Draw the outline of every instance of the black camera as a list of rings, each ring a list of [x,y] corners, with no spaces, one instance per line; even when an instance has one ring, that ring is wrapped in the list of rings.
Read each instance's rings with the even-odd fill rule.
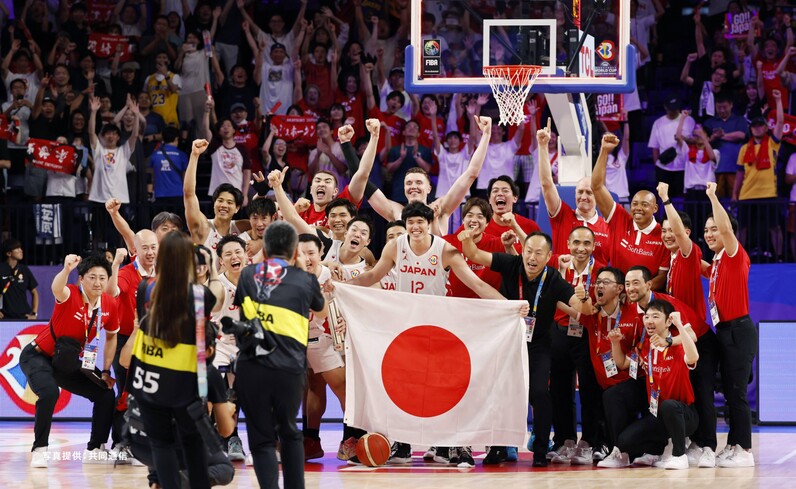
[[[256,318],[250,320],[236,321],[228,317],[221,318],[222,332],[226,334],[233,334],[237,341],[240,352],[250,352],[256,356],[265,356],[270,354],[277,348],[277,344],[271,333],[266,331],[261,325],[260,320]]]
[[[236,321],[228,317],[221,317],[222,331],[225,334],[231,334],[235,335],[236,339],[244,338],[250,335],[256,336],[259,328],[251,321]]]

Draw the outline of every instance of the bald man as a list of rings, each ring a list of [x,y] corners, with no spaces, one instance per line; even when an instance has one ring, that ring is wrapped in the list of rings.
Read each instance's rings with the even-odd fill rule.
[[[660,224],[655,220],[654,215],[658,209],[655,195],[645,189],[638,192],[632,197],[630,213],[614,201],[605,184],[607,158],[619,143],[619,139],[611,133],[605,133],[602,138],[601,149],[591,177],[591,185],[598,209],[608,224],[611,248],[610,261],[612,265],[626,273],[630,267],[637,265],[645,266],[653,275],[652,288],[657,291],[662,291],[665,286],[667,272],[669,268],[670,254],[663,243]]]
[[[557,255],[563,255],[571,253],[567,244],[571,230],[583,226],[587,227],[594,233],[595,243],[593,255],[596,261],[600,263],[608,263],[610,258],[610,245],[608,225],[602,217],[597,214],[595,197],[592,189],[590,177],[584,177],[576,183],[576,209],[574,210],[565,202],[561,199],[556,185],[553,178],[548,144],[551,137],[549,122],[547,127],[537,131],[538,151],[538,166],[539,178],[543,197],[550,220],[554,248],[553,252]]]
[[[118,394],[120,397],[125,387],[127,370],[119,362],[119,354],[133,331],[135,318],[136,297],[139,284],[142,280],[155,276],[155,267],[158,251],[158,236],[151,230],[145,229],[136,233],[134,237],[134,248],[137,254],[132,262],[117,271],[113,270],[106,292],[117,299],[120,328],[118,333],[117,348],[113,363],[113,367]],[[123,423],[123,417],[119,411],[115,411],[112,434],[114,445],[120,442]]]

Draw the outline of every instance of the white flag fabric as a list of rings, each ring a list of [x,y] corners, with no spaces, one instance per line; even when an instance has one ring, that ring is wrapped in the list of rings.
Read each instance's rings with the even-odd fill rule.
[[[345,347],[346,359],[346,392],[345,421],[348,425],[386,435],[390,440],[421,445],[448,446],[490,445],[522,446],[526,434],[528,401],[528,357],[524,335],[524,323],[518,314],[522,301],[504,301],[431,296],[336,284],[336,302],[347,323]]]

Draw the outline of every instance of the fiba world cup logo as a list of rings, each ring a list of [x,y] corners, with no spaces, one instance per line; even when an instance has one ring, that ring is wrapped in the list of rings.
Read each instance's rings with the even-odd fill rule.
[[[615,54],[615,46],[613,42],[606,40],[601,43],[596,50],[597,54],[605,61],[610,61],[614,58]]]
[[[424,55],[434,57],[440,56],[441,52],[440,44],[438,40],[428,40],[424,42]]]

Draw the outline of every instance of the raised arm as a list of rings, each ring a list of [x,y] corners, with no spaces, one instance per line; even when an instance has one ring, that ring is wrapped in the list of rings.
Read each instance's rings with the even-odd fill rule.
[[[132,131],[127,143],[131,154],[135,151],[138,140],[141,125],[138,119],[140,114],[138,105],[137,101],[132,98],[132,95],[128,95],[128,106],[130,111],[132,111],[136,118],[136,121],[133,125]]]
[[[695,41],[697,49],[697,54],[699,58],[700,58],[706,54],[706,51],[704,41],[705,28],[701,21],[700,3],[694,10],[694,14],[693,18],[695,25]]]
[[[714,222],[718,229],[718,231],[722,238],[724,244],[724,248],[729,256],[734,256],[738,250],[738,241],[733,231],[731,221],[729,215],[716,196],[716,183],[708,181],[706,193],[711,203]]]
[[[680,81],[686,85],[690,87],[694,84],[694,79],[690,75],[690,68],[692,63],[697,60],[699,56],[698,53],[690,53],[687,57],[680,76]]]
[[[112,271],[108,281],[104,292],[114,297],[118,297],[120,293],[120,290],[118,286],[118,277],[121,264],[127,256],[127,250],[123,248],[117,248],[115,251],[114,257],[111,268]]]
[[[192,150],[184,176],[183,186],[185,215],[188,229],[191,235],[192,241],[196,244],[203,244],[209,233],[209,225],[206,217],[201,211],[198,198],[196,194],[196,174],[199,156],[208,148],[208,142],[203,139],[198,139],[193,141]]]
[[[357,202],[361,202],[364,196],[369,177],[375,160],[381,127],[380,120],[371,118],[366,120],[366,127],[370,134],[369,140],[356,171],[352,176],[349,185],[349,192],[353,200]]]
[[[294,226],[298,234],[310,234],[315,235],[315,229],[307,223],[299,214],[286,194],[283,187],[284,176],[290,168],[286,166],[281,170],[274,170],[269,173],[267,177],[269,186],[273,189],[279,209],[280,209],[284,220]]]
[[[690,238],[677,211],[674,206],[670,201],[669,196],[669,185],[663,182],[659,182],[657,188],[657,194],[664,203],[664,207],[666,214],[666,219],[668,220],[676,239],[679,249],[680,254],[687,259],[693,248],[693,243]]]
[[[619,328],[615,328],[608,333],[608,335],[612,349],[612,355],[618,370],[627,370],[630,366],[630,360],[622,349],[621,345],[622,333]]]
[[[97,113],[101,106],[101,103],[98,97],[91,96],[89,101],[90,111],[90,115],[88,124],[88,128],[89,138],[92,149],[98,144],[98,138],[96,132],[96,117]],[[40,93],[44,91],[43,89],[40,89]]]
[[[536,135],[538,151],[538,171],[540,184],[544,201],[549,215],[554,216],[558,214],[561,204],[561,200],[556,186],[553,177],[550,161],[548,144],[550,140],[550,132],[551,122],[549,118],[545,128],[538,130]]]
[[[492,254],[478,248],[472,238],[470,230],[465,229],[458,234],[457,237],[462,244],[462,250],[464,254],[470,261],[486,267],[491,267],[492,263]]]
[[[137,251],[134,242],[135,233],[131,228],[129,224],[120,213],[121,202],[118,199],[112,198],[105,202],[106,210],[110,216],[115,228],[123,238],[126,247],[131,255],[137,255]]]
[[[607,160],[609,155],[619,143],[618,138],[610,132],[603,135],[600,152],[593,170],[591,181],[592,188],[599,211],[604,216],[609,217],[615,203],[611,195],[605,184]]]
[[[492,125],[492,121],[490,117],[482,116],[474,116],[479,129],[481,133],[481,137],[478,145],[473,153],[465,172],[456,179],[447,193],[440,198],[440,208],[443,222],[457,209],[466,196],[467,192],[477,178],[482,168],[486,155],[491,135]]]
[[[694,366],[697,362],[699,358],[699,354],[692,335],[694,335],[693,330],[686,325],[684,326],[681,320],[680,313],[676,311],[670,314],[669,318],[678,331],[684,353],[684,359],[687,365]]]
[[[446,243],[445,249],[443,253],[443,263],[449,267],[454,272],[461,282],[483,299],[506,300],[496,289],[486,283],[477,276],[475,274],[458,251],[452,246]]]
[[[776,106],[776,121],[775,126],[772,133],[777,140],[781,140],[783,135],[784,119],[784,115],[783,104],[780,90],[773,90],[772,94],[775,100]]]
[[[293,37],[297,36],[302,24],[301,22],[305,17],[308,1],[309,0],[300,0],[301,6],[291,30]]]
[[[60,272],[54,277],[51,286],[52,291],[57,303],[62,303],[68,299],[70,295],[70,291],[67,286],[69,275],[78,265],[82,259],[78,255],[70,254],[64,258],[64,266]]]

